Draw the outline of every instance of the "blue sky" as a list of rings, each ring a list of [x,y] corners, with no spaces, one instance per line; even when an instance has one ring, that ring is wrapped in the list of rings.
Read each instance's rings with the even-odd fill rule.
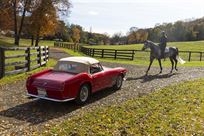
[[[85,30],[89,31],[91,26],[93,32],[106,33],[111,35],[117,32],[122,32],[124,35],[128,31],[130,27],[134,26],[135,27],[143,28],[147,28],[155,26],[155,24],[159,23],[170,22],[174,22],[178,20],[182,20],[203,17],[204,15],[204,10],[203,6],[204,4],[204,0],[71,0],[72,5],[71,12],[69,16],[62,19],[71,23],[82,25]]]

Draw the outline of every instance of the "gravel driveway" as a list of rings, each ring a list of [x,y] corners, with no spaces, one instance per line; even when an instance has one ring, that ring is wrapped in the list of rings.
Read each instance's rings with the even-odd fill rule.
[[[136,97],[150,93],[156,89],[164,87],[171,84],[176,84],[179,82],[187,80],[192,80],[198,78],[204,77],[204,68],[194,67],[181,67],[178,72],[171,74],[168,73],[171,68],[164,68],[164,72],[162,74],[158,74],[160,68],[156,67],[152,67],[150,71],[149,76],[144,76],[145,71],[146,67],[141,66],[120,64],[110,63],[101,63],[105,66],[112,67],[116,67],[121,66],[127,68],[128,72],[126,78],[128,79],[124,83],[121,90],[115,92],[111,89],[106,89],[100,92],[93,95],[89,103],[82,107],[77,105],[73,102],[59,103],[42,100],[30,99],[26,96],[25,81],[19,81],[12,84],[1,86],[0,87],[0,135],[30,135],[37,131],[42,132],[44,127],[54,124],[60,123],[60,122],[73,116],[81,114],[84,112],[88,112],[92,110],[97,107],[107,106],[108,105],[117,104]],[[61,53],[55,50],[51,50],[51,56],[55,58],[67,56],[67,53]]]

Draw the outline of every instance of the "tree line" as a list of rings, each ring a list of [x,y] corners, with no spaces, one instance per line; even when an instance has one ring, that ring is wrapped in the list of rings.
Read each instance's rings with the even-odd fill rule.
[[[131,27],[127,33],[125,36],[121,32],[113,34],[113,36],[109,36],[107,33],[103,34],[95,33],[84,31],[83,27],[79,25],[66,25],[62,20],[61,23],[58,33],[54,36],[65,41],[73,42],[72,36],[73,34],[73,28],[76,27],[80,32],[80,34],[78,38],[78,42],[83,43],[95,45],[99,45],[103,44],[106,45],[110,44],[113,45],[118,44],[116,45],[125,44],[131,44],[142,43],[146,40],[150,40],[156,42],[160,42],[161,32],[165,31],[168,37],[168,41],[191,41],[204,40],[204,18],[200,18],[200,19],[189,20],[183,21],[178,21],[174,23],[170,23],[156,24],[155,27],[151,28],[142,29],[135,27]],[[63,32],[62,34],[62,30],[64,30]]]
[[[131,27],[128,32],[125,36],[121,36],[123,35],[119,33],[114,34],[112,38],[111,38],[113,42],[111,43],[113,44],[117,43],[122,44],[130,44],[141,43],[145,41],[146,40],[150,40],[155,42],[159,42],[160,40],[162,30],[163,31],[165,31],[168,37],[168,41],[193,41],[204,40],[204,18],[200,18],[200,19],[189,20],[183,21],[178,21],[174,23],[170,23],[156,24],[154,28],[138,29],[140,28],[135,27]]]

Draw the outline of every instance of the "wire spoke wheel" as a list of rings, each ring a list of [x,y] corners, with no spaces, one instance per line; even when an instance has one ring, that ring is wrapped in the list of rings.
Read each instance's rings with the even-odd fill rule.
[[[90,94],[90,88],[88,84],[85,84],[81,86],[79,91],[78,94],[78,95],[75,101],[76,101],[76,103],[80,105],[84,104],[88,101]]]
[[[121,87],[123,82],[123,78],[122,75],[119,75],[116,80],[116,82],[114,86],[115,91],[116,90],[119,90]]]
[[[81,89],[80,94],[80,99],[83,103],[84,102],[88,99],[89,94],[89,90],[87,86],[83,86]]]

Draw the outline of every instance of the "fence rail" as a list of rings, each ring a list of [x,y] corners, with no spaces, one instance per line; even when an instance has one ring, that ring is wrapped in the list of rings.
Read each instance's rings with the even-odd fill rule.
[[[83,53],[89,56],[95,57],[108,58],[119,59],[134,60],[134,56],[135,52],[134,50],[122,50],[106,49],[98,49],[90,48],[82,47],[81,46],[80,51]]]
[[[49,55],[49,50],[48,46],[40,46],[38,47],[0,47],[0,78],[2,78],[5,76],[30,71],[39,67],[46,65],[47,61],[48,63]]]
[[[122,50],[108,49],[90,48],[82,46],[77,46],[77,48],[74,44],[58,43],[59,42],[55,43],[55,47],[61,47],[70,49],[75,50],[75,49],[82,52],[83,53],[89,56],[96,57],[106,58],[121,59],[131,60],[140,59],[149,59],[149,52],[151,51],[133,50]],[[186,60],[191,61],[203,61],[204,59],[204,52],[198,51],[179,51],[179,55]]]
[[[58,47],[67,48],[75,51],[79,51],[80,49],[80,48],[79,44],[70,44],[66,43],[56,42],[54,43],[54,47]]]

